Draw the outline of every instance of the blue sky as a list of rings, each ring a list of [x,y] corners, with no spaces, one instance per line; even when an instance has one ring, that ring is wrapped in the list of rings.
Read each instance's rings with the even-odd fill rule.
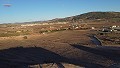
[[[19,22],[34,21],[47,20],[57,18],[61,18],[77,15],[88,12],[95,11],[115,11],[119,12],[120,10],[120,0],[0,0],[0,23],[12,23]],[[12,4],[12,6],[10,7],[6,7],[2,5],[4,4]]]

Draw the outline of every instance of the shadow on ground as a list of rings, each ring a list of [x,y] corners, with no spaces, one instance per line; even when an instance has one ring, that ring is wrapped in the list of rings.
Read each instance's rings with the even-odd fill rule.
[[[95,54],[99,55],[114,61],[118,63],[120,63],[120,47],[111,47],[103,46],[99,46],[95,48],[88,47],[74,44],[72,45],[70,45],[78,49],[82,50]]]
[[[30,48],[16,47],[18,48],[13,48],[2,50],[0,52],[0,68],[30,68],[27,66],[32,65],[40,64],[51,63],[55,63],[59,66],[57,67],[64,68],[64,66],[60,63],[67,63],[76,65],[81,66],[83,66],[89,68],[100,68],[105,66],[103,66],[98,64],[90,63],[86,62],[88,61],[82,61],[77,59],[69,58],[64,57],[51,51],[44,49],[40,47],[28,47]],[[85,48],[81,48],[77,46],[73,46],[80,49],[84,49]],[[88,50],[89,52],[89,49]]]

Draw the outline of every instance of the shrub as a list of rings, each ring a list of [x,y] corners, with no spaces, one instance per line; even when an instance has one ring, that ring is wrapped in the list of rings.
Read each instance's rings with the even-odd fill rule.
[[[26,39],[29,37],[25,36],[22,38]]]

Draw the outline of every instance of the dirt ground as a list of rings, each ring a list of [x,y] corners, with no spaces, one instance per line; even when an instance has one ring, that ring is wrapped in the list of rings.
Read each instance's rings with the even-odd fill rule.
[[[94,33],[94,31],[88,30],[66,30],[64,31],[60,31],[49,33],[40,34],[28,35],[24,35],[28,38],[22,38],[25,36],[20,36],[4,37],[0,37],[0,50],[9,49],[9,48],[22,47],[26,48],[31,47],[40,47],[44,49],[48,50],[57,54],[64,57],[69,58],[78,59],[76,60],[84,61],[90,63],[97,64],[108,67],[109,66],[115,62],[111,60],[106,58],[99,55],[94,54],[83,50],[81,50],[70,45],[72,44],[76,44],[89,47],[96,47],[96,45],[92,42],[90,37],[88,35],[92,33]],[[94,23],[89,23],[87,24],[91,27],[99,28],[103,26],[103,25],[106,26],[110,26],[116,24],[114,23],[110,24],[102,23],[98,24]],[[71,67],[72,68],[78,68],[74,65],[63,63],[63,65],[67,68]],[[118,25],[120,25],[119,23]]]
[[[23,36],[14,37],[6,38],[2,38],[0,41],[0,48],[1,50],[15,47],[40,47],[53,52],[60,55],[68,58],[72,58],[84,61],[86,62],[86,61],[90,63],[101,64],[99,65],[108,66],[110,65],[114,62],[106,58],[101,57],[101,56],[90,53],[73,47],[69,44],[77,44],[90,47],[95,47],[95,46],[92,42],[90,38],[89,36],[88,38],[88,33],[90,33],[90,31],[88,30],[65,30],[67,31],[62,31],[50,33],[49,34],[45,33],[47,34],[28,35],[26,40],[25,38],[24,40]],[[74,66],[73,68],[75,68]]]
[[[77,44],[77,43],[85,45],[94,46],[90,39],[87,35],[89,32],[88,30],[65,30],[67,31],[62,31],[50,33],[42,34],[31,35],[27,35],[27,39],[22,38],[25,36],[21,36],[7,37],[1,37],[0,42],[0,48],[3,49],[5,48],[6,50],[6,48],[17,47],[21,46],[25,47],[38,46],[42,47],[42,46],[46,47],[49,46],[49,47],[53,45],[58,44],[56,45],[57,47],[60,46],[61,43],[62,45],[65,44],[69,45],[70,44]]]

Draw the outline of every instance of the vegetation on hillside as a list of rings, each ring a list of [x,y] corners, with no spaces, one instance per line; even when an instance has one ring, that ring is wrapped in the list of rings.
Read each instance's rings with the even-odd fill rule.
[[[80,22],[84,23],[84,22],[89,20],[90,22],[90,20],[93,21],[98,21],[96,22],[101,21],[114,22],[120,22],[120,12],[87,12],[89,13],[85,13],[83,14],[70,17],[63,18],[59,19],[59,18],[51,20],[49,21],[52,22],[73,22],[71,23],[76,22]]]

